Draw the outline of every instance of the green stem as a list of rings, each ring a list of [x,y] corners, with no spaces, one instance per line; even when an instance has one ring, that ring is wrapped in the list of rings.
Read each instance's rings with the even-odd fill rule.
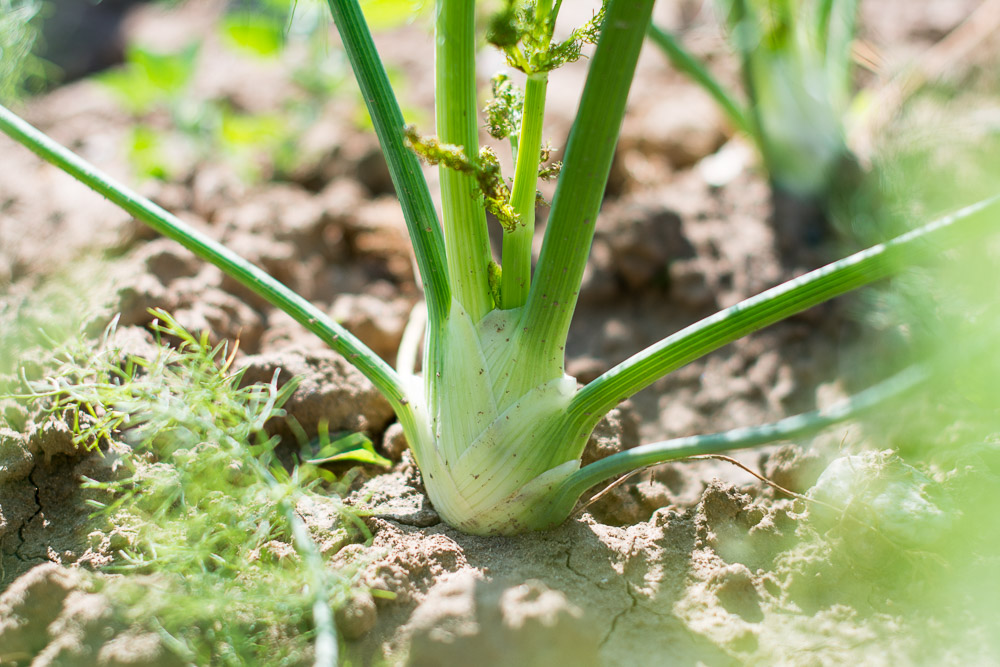
[[[688,76],[705,90],[716,102],[736,129],[754,137],[754,128],[747,117],[747,111],[728,94],[724,88],[702,63],[681,45],[674,36],[654,25],[650,25],[649,36],[661,49],[676,69]]]
[[[589,71],[579,109],[568,140],[564,163],[552,205],[543,246],[520,325],[524,348],[532,351],[531,372],[526,374],[527,386],[536,386],[563,374],[565,341],[578,297],[582,277],[595,231],[595,226],[623,119],[629,90],[644,37],[649,25],[654,0],[609,0],[601,34]]]
[[[447,315],[451,300],[444,240],[431,196],[418,159],[404,144],[404,119],[362,13],[356,0],[328,0],[331,11],[361,90],[378,137],[397,193],[412,242],[426,297],[430,322],[441,322]]]
[[[817,39],[821,40],[823,60],[827,74],[830,78],[829,83],[838,101],[846,105],[852,89],[852,74],[853,66],[852,49],[857,29],[858,0],[826,0],[820,14]]]
[[[817,10],[816,21],[816,34],[815,34],[820,52],[827,54],[828,45],[828,39],[830,31],[830,23],[833,5],[835,0],[820,0]]]
[[[537,0],[535,7],[535,16],[537,20],[542,21],[546,20],[551,12],[553,0]]]
[[[475,64],[475,3],[468,0],[437,0],[436,45],[436,122],[439,139],[445,143],[462,147],[469,159],[477,159],[479,153]],[[488,279],[488,267],[491,260],[484,209],[474,176],[441,166],[440,170],[443,216],[448,263],[454,296],[475,322],[493,308]]]
[[[695,456],[753,447],[781,440],[796,438],[817,432],[837,423],[855,418],[876,407],[911,390],[929,378],[930,372],[923,366],[913,366],[900,373],[829,408],[796,415],[767,425],[743,428],[707,435],[692,436],[644,445],[618,453],[586,466],[568,477],[554,497],[553,504],[563,517],[568,516],[573,506],[586,490],[619,475],[664,462]]]
[[[774,151],[763,123],[759,87],[756,78],[758,64],[766,74],[766,61],[761,64],[764,59],[771,57],[770,52],[761,42],[761,37],[747,0],[734,0],[726,19],[727,24],[740,59],[740,73],[748,102],[744,109],[744,119],[749,129],[748,133],[754,140],[768,174],[774,179],[777,162],[774,156]]]
[[[501,290],[502,308],[509,309],[523,306],[527,300],[531,277],[531,257],[536,207],[536,196],[548,73],[530,74],[527,80],[517,152],[514,182],[511,197],[511,205],[518,217],[517,227],[503,234]]]
[[[161,234],[178,242],[199,257],[213,264],[274,306],[284,311],[342,355],[374,384],[396,408],[405,408],[404,390],[396,372],[352,334],[334,322],[322,311],[269,275],[222,245],[194,229],[154,203],[118,183],[0,105],[0,130],[114,203]]]
[[[576,442],[581,451],[587,435],[603,415],[617,404],[670,372],[739,338],[832,298],[896,273],[921,260],[939,255],[942,249],[964,241],[995,222],[983,214],[1000,207],[1000,195],[967,207],[934,222],[803,275],[741,302],[694,324],[625,360],[590,383],[578,392],[568,408],[572,423],[580,424],[578,433],[587,432]]]

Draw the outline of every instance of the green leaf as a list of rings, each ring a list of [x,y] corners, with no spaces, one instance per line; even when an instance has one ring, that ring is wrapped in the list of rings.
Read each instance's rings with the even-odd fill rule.
[[[353,461],[387,467],[392,465],[391,461],[375,452],[372,441],[363,433],[352,433],[331,441],[326,430],[326,424],[321,422],[319,441],[320,447],[315,456],[305,462],[315,465],[339,461]]]
[[[166,180],[171,177],[173,171],[165,155],[163,141],[159,134],[151,127],[144,125],[136,125],[131,132],[131,141],[129,156],[134,168],[143,176],[161,180]]]
[[[129,48],[126,55],[126,64],[124,68],[110,71],[99,76],[99,81],[109,88],[131,113],[142,114],[148,112],[158,105],[178,98],[187,86],[193,75],[199,48],[199,44],[192,44],[177,53],[160,53],[134,46]]]
[[[281,117],[271,114],[241,114],[227,111],[222,114],[221,133],[221,138],[231,149],[242,148],[258,147],[264,150],[283,139],[285,134],[285,123]]]
[[[225,19],[222,26],[222,31],[228,44],[235,49],[251,53],[257,56],[266,57],[272,57],[278,54],[284,46],[285,38],[284,21],[277,18],[261,15],[240,14],[236,16],[230,16]]]
[[[431,3],[426,0],[362,0],[361,7],[370,30],[388,30],[411,22],[431,7]]]

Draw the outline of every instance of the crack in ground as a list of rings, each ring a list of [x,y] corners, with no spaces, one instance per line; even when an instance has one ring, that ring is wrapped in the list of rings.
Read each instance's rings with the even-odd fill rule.
[[[40,497],[40,488],[33,478],[38,466],[34,465],[31,471],[27,476],[28,481],[34,486],[34,500],[36,507],[35,511],[30,517],[23,521],[17,532],[20,543],[13,553],[14,557],[21,562],[27,562],[34,559],[24,557],[21,552],[27,541],[23,533],[27,528],[42,512],[42,507]]]
[[[585,574],[575,569],[571,564],[572,551],[571,547],[567,547],[565,554],[565,566],[567,570],[579,577],[585,580],[589,581],[592,579]]]
[[[628,595],[631,602],[626,608],[616,614],[612,620],[610,627],[607,633],[599,642],[599,648],[603,648],[615,632],[618,623],[620,619],[638,606],[638,600],[629,583],[625,580],[624,584],[626,593]],[[594,579],[586,574],[574,568],[571,563],[572,549],[568,547],[565,553],[565,566],[567,570],[584,580],[596,583]]]
[[[619,621],[627,614],[634,610],[638,605],[638,600],[627,581],[625,587],[626,592],[631,600],[631,604],[617,614],[612,620],[608,632],[601,640],[599,644],[599,648],[603,648],[615,633]]]

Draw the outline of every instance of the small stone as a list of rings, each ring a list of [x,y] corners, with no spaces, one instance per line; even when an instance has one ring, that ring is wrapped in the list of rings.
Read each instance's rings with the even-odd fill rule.
[[[26,439],[23,435],[6,428],[0,427],[0,485],[23,479],[29,475],[34,465],[34,458],[28,450]]]
[[[395,422],[388,427],[383,437],[381,449],[382,454],[394,461],[398,461],[402,459],[403,453],[408,449],[408,445],[401,423]]]
[[[377,619],[377,610],[373,596],[368,591],[356,591],[350,595],[344,605],[336,610],[335,617],[337,630],[347,639],[351,640],[360,638],[373,628]]]
[[[584,450],[581,463],[584,466],[616,453],[638,446],[639,442],[639,418],[630,402],[624,402],[605,415],[595,428]]]

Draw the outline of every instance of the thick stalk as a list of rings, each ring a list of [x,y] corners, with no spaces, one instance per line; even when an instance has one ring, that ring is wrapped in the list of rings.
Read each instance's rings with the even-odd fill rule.
[[[552,0],[537,0],[535,7],[535,15],[537,20],[542,21],[547,20],[552,10]]]
[[[839,295],[896,273],[928,257],[938,256],[943,248],[953,247],[985,229],[996,228],[994,217],[1000,208],[1000,197],[993,197],[900,236],[803,275],[748,299],[694,324],[625,360],[584,387],[571,402],[569,412],[574,424],[578,424],[574,452],[581,451],[589,432],[604,414],[620,402],[674,370],[752,332]]]
[[[827,2],[820,19],[817,38],[822,40],[823,48],[822,54],[826,72],[830,80],[828,84],[842,112],[849,102],[850,93],[852,88],[852,74],[853,66],[852,49],[857,30],[858,0],[836,0],[835,12],[831,6],[832,2]]]
[[[477,159],[479,154],[475,65],[475,3],[468,0],[437,0],[436,43],[436,125],[439,138],[442,142],[462,147],[469,159]],[[485,214],[474,176],[440,166],[443,219],[449,271],[454,296],[475,322],[493,308],[488,282],[488,269],[490,257]]]
[[[533,359],[521,360],[532,365],[531,373],[525,373],[528,387],[562,376],[566,337],[578,297],[582,276],[592,242],[598,215],[624,115],[627,97],[642,44],[650,22],[653,0],[609,0],[601,34],[590,68],[579,109],[567,144],[564,165],[553,201],[543,245],[520,327],[524,349],[531,350]]]
[[[501,293],[502,308],[509,309],[524,306],[528,296],[531,277],[531,258],[536,206],[536,195],[548,74],[543,72],[529,75],[527,79],[517,153],[514,182],[511,197],[511,204],[518,219],[516,228],[503,234]]]
[[[395,408],[405,409],[404,389],[396,372],[352,334],[334,322],[322,311],[265,272],[210,238],[194,229],[154,203],[118,183],[0,105],[0,130],[114,203],[161,234],[178,242],[199,257],[213,264],[274,306],[284,311],[343,356],[369,379],[388,398]]]

